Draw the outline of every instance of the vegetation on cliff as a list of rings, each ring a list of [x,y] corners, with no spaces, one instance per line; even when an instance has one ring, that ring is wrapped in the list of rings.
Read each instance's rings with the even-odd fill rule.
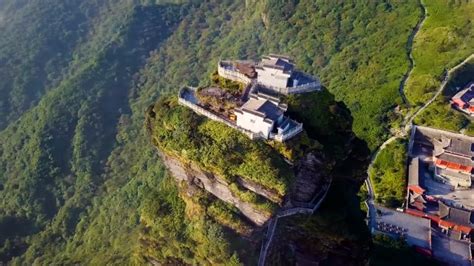
[[[238,249],[247,264],[256,257],[251,243],[246,243],[246,247],[239,246],[235,233],[225,228],[231,228],[249,237],[250,232],[249,225],[245,224],[232,207],[221,202],[202,190],[187,190],[187,188],[179,188],[174,179],[168,176],[161,182],[157,191],[145,201],[140,211],[142,227],[139,244],[135,248],[134,262],[138,264],[144,264],[152,262],[157,262],[169,264],[178,264],[182,263],[204,265],[208,264],[215,265],[227,265],[232,266],[241,265],[235,249]],[[238,240],[244,242],[246,240]]]
[[[316,213],[311,216],[301,215],[289,218],[280,219],[275,241],[267,262],[272,265],[276,264],[287,265],[304,264],[308,262],[318,262],[324,265],[365,265],[368,261],[370,250],[368,244],[370,237],[367,227],[363,219],[364,215],[359,209],[357,197],[353,191],[358,189],[348,179],[336,177],[326,199]],[[354,160],[350,156],[347,160]]]
[[[290,95],[285,99],[288,104],[288,115],[304,124],[304,127],[309,137],[323,143],[325,153],[329,154],[335,158],[340,159],[346,156],[343,144],[348,141],[347,136],[351,135],[353,119],[350,112],[344,104],[337,102],[334,95],[329,92],[325,87],[320,92],[295,95]]]
[[[180,227],[169,224],[187,222],[182,214],[183,202],[172,189],[160,189],[161,184],[166,180],[163,167],[143,128],[144,110],[159,97],[169,92],[175,93],[182,84],[196,85],[214,71],[218,58],[255,58],[269,52],[285,53],[293,56],[303,70],[319,76],[336,99],[345,102],[354,117],[353,131],[363,139],[354,149],[364,150],[365,140],[372,149],[382,142],[391,117],[384,114],[400,101],[397,92],[399,81],[407,66],[405,46],[409,33],[420,16],[417,1],[402,0],[397,2],[315,1],[200,1],[143,1],[2,0],[0,7],[0,262],[16,264],[93,264],[98,265],[127,264],[138,256],[140,262],[147,257],[138,241],[143,232],[141,216],[155,218],[158,212],[168,224],[158,224],[150,239],[165,239],[163,243],[184,243]],[[341,161],[337,176],[346,181],[340,193],[354,195],[360,185],[364,155]],[[192,263],[189,257],[201,258],[203,254],[216,254],[228,259],[232,250],[223,252],[206,244],[192,246],[195,237],[184,248],[167,250],[162,244],[148,249],[169,254],[171,250],[176,251],[174,264],[183,261]],[[206,228],[190,225],[190,229],[206,234]],[[343,219],[362,221],[362,216],[346,217],[342,212]],[[165,215],[171,208],[173,219]],[[328,151],[331,147],[318,138]],[[222,243],[211,238],[205,241]]]
[[[196,114],[188,108],[178,105],[176,97],[170,98],[161,98],[149,113],[150,129],[153,143],[164,152],[177,157],[184,161],[190,161],[201,166],[205,169],[222,177],[228,182],[234,182],[233,177],[239,176],[259,184],[268,189],[276,192],[282,197],[286,194],[294,176],[290,167],[277,152],[264,142],[251,140],[244,134],[221,123],[206,119]]]
[[[316,149],[324,151],[328,158],[323,163],[334,180],[330,195],[331,200],[325,208],[324,214],[308,217],[313,225],[308,227],[303,218],[291,222],[291,230],[299,231],[297,235],[304,238],[317,231],[315,237],[308,240],[299,239],[303,247],[308,247],[314,242],[323,241],[333,248],[339,248],[349,239],[360,242],[361,246],[352,259],[363,259],[368,248],[365,244],[368,239],[362,220],[363,213],[358,210],[358,202],[356,192],[363,176],[363,172],[358,173],[355,169],[364,167],[368,154],[366,149],[354,148],[355,142],[351,128],[352,121],[350,113],[342,103],[335,101],[335,97],[325,89],[320,92],[289,96],[282,99],[289,105],[289,115],[304,123],[305,131],[299,136],[285,143],[278,143],[273,141],[253,140],[236,130],[198,115],[188,108],[178,104],[175,96],[163,97],[147,111],[147,126],[154,144],[157,148],[171,156],[179,158],[181,161],[195,164],[212,173],[225,177],[233,194],[246,202],[253,202],[256,209],[263,209],[255,202],[256,194],[241,188],[234,181],[234,176],[239,176],[253,181],[269,189],[277,190],[276,183],[281,182],[282,170],[291,173],[291,178],[286,180],[284,193],[287,193],[293,178],[293,170],[282,158],[292,159],[296,163],[305,153]],[[221,224],[231,228],[236,232],[243,231],[237,229],[240,219],[234,215],[221,214],[217,220]],[[253,177],[240,170],[246,164],[252,165],[252,171],[259,174]],[[331,252],[329,247],[311,251],[317,254],[326,254]],[[351,204],[340,198],[336,200],[340,192],[357,204]],[[249,152],[261,154],[260,158],[247,157]],[[341,163],[336,170],[332,161],[337,158]],[[360,221],[352,230],[347,228],[348,224],[355,225],[354,220]],[[345,176],[348,172],[350,177],[338,179],[334,176]],[[340,235],[336,238],[333,231],[336,227]],[[341,169],[350,167],[352,171],[347,172]],[[321,144],[311,138],[321,139]],[[348,209],[341,214],[340,209]],[[245,162],[248,158],[253,162]],[[270,171],[274,167],[276,171]]]

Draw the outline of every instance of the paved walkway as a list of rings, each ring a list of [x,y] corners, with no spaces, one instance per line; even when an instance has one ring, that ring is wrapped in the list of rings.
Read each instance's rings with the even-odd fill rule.
[[[268,222],[267,232],[264,240],[262,244],[261,250],[258,263],[259,266],[264,266],[265,264],[266,258],[274,237],[277,225],[280,218],[291,216],[299,214],[306,214],[311,215],[318,209],[325,198],[329,190],[332,183],[332,179],[327,186],[316,196],[316,202],[311,208],[305,207],[297,207],[289,209],[283,210],[280,212],[273,218]]]

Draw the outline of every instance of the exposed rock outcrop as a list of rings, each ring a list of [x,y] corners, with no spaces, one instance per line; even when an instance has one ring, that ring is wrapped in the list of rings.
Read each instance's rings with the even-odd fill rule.
[[[291,206],[298,203],[309,204],[329,180],[328,170],[330,167],[324,156],[318,153],[309,153],[302,158],[295,166],[296,172],[296,177],[289,197],[290,201],[283,202],[284,200],[276,193],[265,188],[254,182],[237,177],[236,181],[241,187],[260,195],[282,206]],[[240,212],[256,225],[262,225],[271,218],[271,214],[258,210],[250,203],[244,201],[232,193],[228,183],[222,178],[217,175],[203,170],[198,166],[192,163],[183,163],[178,159],[160,152],[163,161],[174,178],[179,182],[185,182],[190,187],[200,188],[204,189],[218,198],[233,205],[240,210]]]
[[[211,173],[206,172],[202,170],[197,166],[193,164],[186,165],[177,159],[167,155],[160,153],[164,163],[175,179],[179,182],[186,182],[188,185],[201,187],[211,193],[219,199],[231,204],[238,208],[242,214],[246,216],[250,220],[257,225],[262,225],[271,218],[270,214],[257,210],[249,203],[243,201],[236,196],[234,196],[227,183],[221,178]]]
[[[291,200],[295,202],[310,202],[325,183],[329,181],[328,167],[330,167],[322,154],[308,153],[296,164],[296,178],[293,184],[291,194]]]
[[[236,180],[239,184],[243,187],[272,201],[276,203],[281,204],[283,200],[278,194],[278,193],[271,191],[254,182],[237,177]]]

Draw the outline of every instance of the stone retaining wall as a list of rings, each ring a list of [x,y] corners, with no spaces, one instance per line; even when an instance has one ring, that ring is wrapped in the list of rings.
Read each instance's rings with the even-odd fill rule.
[[[272,134],[270,138],[280,142],[284,142],[285,140],[289,139],[302,132],[303,130],[303,124],[299,124],[299,125],[291,130],[287,133],[282,135],[278,134],[273,135]]]
[[[230,127],[240,131],[241,132],[246,135],[251,139],[256,139],[261,138],[261,136],[252,132],[246,130],[239,127],[235,124],[212,112],[204,108],[181,97],[181,91],[178,98],[178,101],[180,104],[185,106],[189,108],[195,112],[208,118],[215,121],[223,123]],[[188,88],[183,88],[186,89],[194,90],[196,89]]]
[[[321,88],[320,82],[316,81],[314,82],[313,82],[294,87],[279,88],[273,87],[266,87],[281,94],[288,95],[295,94],[299,94],[308,92],[319,91]]]

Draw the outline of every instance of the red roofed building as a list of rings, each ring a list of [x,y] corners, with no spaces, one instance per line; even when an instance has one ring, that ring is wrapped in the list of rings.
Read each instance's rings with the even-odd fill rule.
[[[466,87],[466,88],[460,91],[451,98],[451,100],[452,106],[459,110],[468,114],[474,116],[474,82],[470,82]]]
[[[441,201],[439,201],[439,207],[438,214],[440,218],[439,222],[439,226],[447,230],[452,230],[462,233],[458,238],[467,237],[471,234],[473,226],[473,221],[474,217],[472,211],[451,206],[448,205]]]
[[[472,143],[463,139],[453,138],[449,138],[444,136],[440,139],[434,139],[433,161],[435,166],[435,176],[443,181],[450,184],[456,188],[460,187],[464,187],[468,188],[471,187],[472,174],[474,165],[473,157],[474,157],[473,147]]]
[[[472,250],[473,244],[471,240],[474,231],[474,203],[471,198],[474,192],[471,185],[474,166],[474,138],[463,135],[426,127],[413,126],[409,147],[409,157],[406,213],[414,216],[431,220],[434,241],[432,256],[436,259],[451,265],[474,265],[472,258]],[[446,256],[447,251],[456,256]]]

